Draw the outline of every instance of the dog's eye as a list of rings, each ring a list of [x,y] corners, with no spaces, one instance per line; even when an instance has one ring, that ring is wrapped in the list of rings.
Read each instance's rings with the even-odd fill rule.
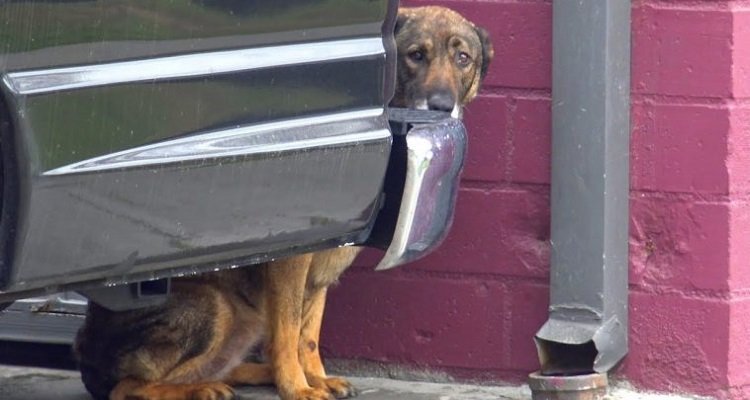
[[[462,66],[465,66],[469,64],[471,60],[471,58],[467,53],[463,52],[459,52],[458,56],[457,57],[457,63]]]
[[[410,58],[411,59],[416,62],[419,62],[423,60],[424,58],[424,53],[418,50],[414,50],[416,51],[413,51],[408,54]]]

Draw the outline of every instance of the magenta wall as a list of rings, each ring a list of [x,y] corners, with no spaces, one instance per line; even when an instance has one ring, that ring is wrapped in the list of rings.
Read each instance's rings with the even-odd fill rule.
[[[734,399],[750,399],[750,195],[750,0],[634,0],[633,31],[630,268],[631,352],[616,374],[643,388],[696,393]],[[458,377],[519,382],[538,367],[532,336],[545,320],[548,302],[551,7],[551,0],[506,0],[484,1],[455,0],[451,1],[408,1],[408,5],[439,4],[454,8],[491,32],[497,54],[480,97],[465,113],[470,135],[469,161],[464,173],[454,226],[445,244],[434,254],[415,264],[388,272],[374,273],[365,257],[332,292],[322,341],[329,357],[384,362],[446,372]]]

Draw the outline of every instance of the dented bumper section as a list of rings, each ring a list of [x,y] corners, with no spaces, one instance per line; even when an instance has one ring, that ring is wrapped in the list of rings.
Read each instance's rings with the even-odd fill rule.
[[[467,147],[466,131],[462,121],[450,117],[448,113],[397,109],[391,109],[389,118],[394,139],[390,169],[387,175],[385,204],[372,236],[375,246],[385,250],[385,253],[375,270],[386,270],[418,259],[429,253],[441,243],[452,223],[454,208]],[[385,246],[382,237],[390,239]]]

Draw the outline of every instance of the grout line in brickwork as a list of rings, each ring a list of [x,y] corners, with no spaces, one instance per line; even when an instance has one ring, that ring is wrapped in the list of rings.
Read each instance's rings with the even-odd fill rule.
[[[706,203],[725,204],[735,200],[735,198],[726,193],[707,193],[685,192],[671,192],[653,191],[640,189],[638,190],[631,190],[630,195],[631,199],[636,198],[646,198],[664,200],[676,200],[693,202],[698,203]]]
[[[631,293],[650,294],[664,296],[677,296],[689,299],[719,301],[724,302],[732,299],[732,293],[728,291],[717,290],[667,286],[652,284],[638,284],[632,283],[628,286]]]
[[[750,97],[714,97],[661,94],[631,92],[632,104],[687,105],[701,106],[712,108],[721,108],[750,107]],[[551,92],[546,89],[526,89],[503,87],[488,87],[479,92],[479,96],[500,97],[507,97],[517,99],[551,101]]]
[[[523,182],[501,181],[492,181],[470,180],[461,180],[461,189],[482,191],[486,192],[493,191],[501,191],[514,190],[512,191],[524,190],[538,192],[549,192],[550,183],[544,183]]]
[[[394,278],[433,278],[457,281],[458,280],[479,283],[484,282],[488,282],[508,284],[517,284],[522,283],[549,286],[549,278],[545,276],[530,277],[532,276],[503,275],[501,270],[496,273],[467,271],[458,272],[450,271],[441,271],[427,270],[422,268],[405,266],[385,273]],[[377,272],[369,268],[352,268],[346,273],[359,274],[384,274],[384,272]],[[497,263],[501,264],[502,260]]]
[[[651,6],[652,7],[664,9],[706,11],[722,11],[729,10],[732,3],[727,1],[705,0],[637,0],[633,2],[633,7]]]
[[[732,290],[730,293],[730,300],[735,301],[739,301],[750,300],[750,289],[735,289],[737,290]]]
[[[693,97],[677,95],[654,94],[632,93],[631,96],[631,102],[634,104],[645,104],[649,105],[654,104],[663,105],[690,105],[720,108],[727,108],[733,100],[728,98],[710,97]]]
[[[668,192],[644,189],[631,189],[630,194],[630,198],[645,198],[663,200],[669,200],[686,201],[698,203],[717,204],[739,203],[750,202],[750,193],[733,192],[721,193],[677,192]],[[493,182],[487,181],[464,180],[461,184],[461,191],[475,191],[487,193],[512,192],[517,192],[522,191],[542,195],[549,195],[550,185],[546,183]]]
[[[499,283],[509,286],[521,284],[530,284],[549,288],[549,277],[525,277],[514,275],[502,275],[500,271],[496,273],[466,271],[462,272],[440,271],[432,271],[419,268],[411,268],[407,266],[387,273],[393,278],[428,279],[440,279],[478,283],[487,282]],[[742,300],[750,298],[750,289],[733,291],[723,290],[668,286],[661,284],[653,284],[631,283],[629,287],[629,292],[637,294],[647,294],[665,296],[676,296],[688,299],[719,301]],[[368,268],[353,268],[346,273],[357,274],[382,274],[382,272],[376,272]]]
[[[747,205],[750,201],[750,193],[749,193],[745,191],[732,191],[730,194],[730,199],[732,204],[735,205]]]
[[[511,297],[507,286],[505,283],[503,286],[502,311],[501,309],[503,322],[502,325],[502,333],[503,337],[508,339],[502,341],[501,344],[503,352],[502,361],[502,365],[506,367],[510,367],[513,365],[512,358],[512,345],[511,340],[513,337],[513,306]]]
[[[711,0],[633,0],[633,8],[643,7],[645,6],[663,9],[668,9],[692,11],[724,11],[729,10],[736,11],[738,7],[750,6],[750,1],[746,0],[727,0],[723,1]],[[438,3],[445,5],[467,3],[514,4],[552,4],[552,0],[439,0]],[[434,5],[437,2],[434,0],[410,0],[408,6]]]
[[[451,280],[458,280],[477,283],[486,282],[500,283],[505,285],[530,284],[549,287],[549,277],[525,277],[514,275],[502,275],[500,271],[496,273],[478,272],[467,271],[463,272],[435,271],[426,270],[419,268],[411,268],[407,266],[387,273],[394,278],[409,278],[426,279],[431,278]],[[737,290],[697,289],[698,288],[668,286],[660,284],[629,283],[629,289],[630,293],[675,296],[692,299],[718,301],[741,300],[750,298],[750,289]],[[353,268],[346,273],[359,274],[382,274],[382,272],[375,272],[368,268]]]
[[[528,99],[551,100],[551,89],[547,88],[524,88],[501,86],[484,86],[478,95],[511,97],[515,98]]]
[[[673,192],[663,192],[643,190],[631,190],[630,195],[631,198],[648,198],[664,200],[670,200],[687,201],[696,203],[711,204],[721,204],[744,205],[750,202],[750,193],[733,191],[727,194],[717,193],[695,193]]]
[[[485,3],[508,4],[551,4],[553,0],[441,0],[436,3],[441,3],[441,5],[451,3]],[[409,5],[416,5],[420,3],[429,3],[426,5],[432,5],[437,2],[434,0],[411,0],[407,3],[413,3]]]
[[[514,125],[517,107],[517,101],[516,97],[511,97],[505,102],[506,106],[505,146],[505,154],[498,152],[496,161],[500,162],[504,156],[505,160],[505,164],[504,168],[505,172],[504,177],[504,181],[511,182],[513,178],[515,170],[514,166],[515,140],[514,142],[515,133]]]
[[[739,107],[746,107],[750,106],[750,98],[744,97],[734,98],[728,97],[724,98],[720,97],[696,97],[677,95],[631,93],[631,102],[634,104],[659,105],[690,105],[721,109],[729,109]]]

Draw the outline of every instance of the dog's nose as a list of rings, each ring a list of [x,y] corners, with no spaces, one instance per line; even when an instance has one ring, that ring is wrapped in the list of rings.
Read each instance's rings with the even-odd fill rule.
[[[438,91],[430,96],[427,103],[429,109],[432,110],[451,112],[455,105],[455,100],[450,92],[446,91]]]

